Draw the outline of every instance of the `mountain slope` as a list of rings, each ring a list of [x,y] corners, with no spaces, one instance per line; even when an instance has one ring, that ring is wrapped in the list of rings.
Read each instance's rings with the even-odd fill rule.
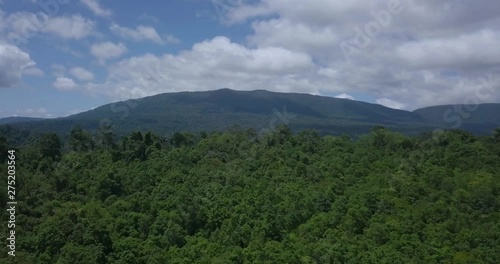
[[[94,131],[100,128],[111,126],[114,133],[120,135],[136,130],[151,131],[161,135],[167,135],[177,131],[220,131],[237,124],[244,128],[255,128],[258,132],[266,129],[271,129],[280,124],[288,124],[293,130],[316,129],[322,134],[338,135],[342,134],[357,135],[367,133],[375,126],[380,125],[407,134],[414,134],[431,130],[438,126],[444,125],[433,121],[432,113],[440,112],[422,109],[414,112],[392,109],[379,105],[344,99],[293,93],[278,93],[261,90],[253,91],[236,91],[228,89],[221,89],[216,91],[170,93],[105,105],[86,112],[67,117],[41,121],[12,124],[13,128],[21,130],[25,129],[34,133],[53,132],[66,136],[74,126],[79,125],[88,130]],[[473,130],[490,134],[492,130],[488,130],[494,124],[488,124],[480,129]]]
[[[123,134],[135,130],[149,130],[161,134],[166,134],[176,131],[211,131],[222,130],[233,125],[239,125],[246,128],[253,128],[259,131],[263,129],[271,129],[275,126],[284,123],[289,125],[293,130],[315,129],[324,134],[341,134],[345,133],[355,135],[369,132],[375,125],[381,125],[394,130],[406,133],[415,133],[426,129],[424,121],[419,115],[411,112],[392,109],[379,105],[349,100],[303,94],[277,93],[260,90],[256,91],[236,91],[226,89],[205,92],[186,92],[162,94],[135,100],[131,100],[102,106],[93,110],[68,117],[36,122],[13,124],[15,128],[26,129],[36,132],[45,132],[52,131],[62,134],[67,134],[74,125],[81,125],[84,129],[93,130],[111,123],[113,130],[116,134]]]
[[[4,118],[0,118],[0,125],[12,124],[26,122],[37,121],[44,120],[43,118],[39,118],[23,117],[8,117]]]
[[[431,124],[449,129],[454,129],[458,128],[464,130],[477,134],[490,134],[495,128],[500,127],[500,104],[482,104],[478,105],[450,105],[436,106],[419,109],[412,111],[419,115]]]

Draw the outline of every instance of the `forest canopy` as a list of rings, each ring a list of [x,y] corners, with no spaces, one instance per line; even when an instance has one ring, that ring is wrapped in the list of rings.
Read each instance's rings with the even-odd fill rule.
[[[224,132],[191,134],[178,132],[165,139],[149,132],[134,132],[118,139],[109,131],[94,135],[76,126],[66,140],[50,132],[16,147],[18,177],[16,181],[18,207],[17,218],[18,246],[17,263],[314,263],[496,263],[500,257],[500,129],[488,137],[477,137],[459,130],[409,137],[378,126],[369,134],[354,140],[347,136],[320,136],[316,131],[308,130],[295,134],[285,125],[261,136],[251,129],[231,128]],[[0,138],[0,171],[7,172],[6,152],[9,148],[9,138]],[[0,198],[1,205],[8,203],[6,193],[2,192]],[[6,227],[3,223],[0,239],[5,242]],[[8,219],[6,209],[0,212],[1,219]],[[0,187],[6,190],[6,181],[0,181]],[[0,258],[7,259],[6,251],[2,250]]]

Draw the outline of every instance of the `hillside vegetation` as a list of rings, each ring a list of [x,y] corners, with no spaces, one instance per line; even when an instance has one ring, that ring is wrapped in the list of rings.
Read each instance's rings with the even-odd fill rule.
[[[412,111],[419,115],[428,122],[437,126],[448,129],[454,129],[458,128],[478,134],[487,134],[494,128],[500,126],[500,104],[482,104],[478,105],[450,105],[436,106],[419,109]]]

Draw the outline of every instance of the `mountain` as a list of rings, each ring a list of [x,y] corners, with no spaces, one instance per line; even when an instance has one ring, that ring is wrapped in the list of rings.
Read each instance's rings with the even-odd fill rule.
[[[434,106],[415,110],[413,112],[419,115],[423,118],[430,124],[449,129],[453,129],[457,128],[468,131],[475,134],[490,134],[496,128],[500,127],[500,104],[480,104],[478,105],[452,105]]]
[[[184,92],[163,94],[105,105],[92,110],[67,117],[33,122],[12,123],[10,129],[27,130],[33,133],[55,132],[66,136],[74,126],[79,125],[83,128],[92,131],[110,125],[116,135],[122,135],[136,130],[145,131],[152,131],[160,135],[168,135],[177,131],[203,132],[220,131],[235,125],[260,131],[272,129],[278,124],[286,124],[293,130],[315,129],[322,134],[340,135],[341,134],[358,135],[366,133],[376,126],[383,126],[389,129],[407,134],[415,134],[434,129],[439,123],[431,121],[432,112],[423,109],[412,112],[388,108],[380,105],[350,100],[296,93],[276,93],[263,90],[249,91],[238,91],[225,89],[204,92]],[[478,130],[486,133],[486,129],[489,125]]]
[[[43,118],[39,118],[23,117],[8,117],[4,118],[0,118],[0,125],[12,124],[26,122],[37,121],[44,120]]]
[[[379,105],[349,100],[303,94],[287,93],[278,93],[261,90],[253,91],[236,91],[228,89],[214,90],[216,91],[170,93],[105,105],[90,111],[63,118],[52,119],[39,122],[28,122],[13,124],[15,128],[39,132],[53,131],[62,134],[66,134],[77,124],[88,130],[93,130],[111,123],[115,134],[124,134],[136,130],[144,130],[153,131],[159,134],[167,134],[176,131],[211,131],[222,130],[233,125],[237,125],[258,130],[265,129],[271,129],[276,125],[285,123],[295,130],[300,130],[309,128],[317,130],[324,134],[341,134],[345,133],[353,135],[369,132],[374,126],[381,125],[399,131],[407,133],[417,132],[425,126],[424,121],[419,115],[411,112],[392,109]]]

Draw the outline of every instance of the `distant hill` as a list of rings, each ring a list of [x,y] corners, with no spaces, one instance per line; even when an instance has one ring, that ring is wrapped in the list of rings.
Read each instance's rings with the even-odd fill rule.
[[[83,128],[92,131],[111,123],[114,134],[121,135],[137,130],[154,132],[163,135],[179,131],[201,132],[220,131],[235,125],[245,128],[253,128],[260,132],[280,124],[286,124],[293,130],[315,129],[322,134],[341,135],[339,134],[358,135],[366,133],[376,126],[381,126],[407,134],[415,134],[434,129],[439,123],[434,121],[440,118],[432,118],[433,111],[422,109],[412,112],[393,109],[379,105],[345,99],[294,93],[278,93],[261,90],[253,91],[236,91],[228,89],[222,89],[214,91],[170,93],[105,105],[92,110],[67,117],[33,122],[10,123],[10,129],[27,130],[33,133],[55,132],[66,136],[74,126],[79,125]],[[490,134],[492,130],[485,131],[495,124],[499,127],[500,121],[492,124],[477,124],[480,128],[470,130]],[[439,115],[439,109],[433,112]],[[2,130],[0,125],[0,136]]]
[[[354,135],[368,132],[375,126],[380,125],[406,133],[416,133],[425,128],[424,119],[417,114],[406,111],[392,109],[379,105],[343,99],[292,93],[278,93],[261,90],[255,91],[236,91],[228,89],[222,89],[208,92],[186,92],[162,94],[144,98],[105,105],[90,111],[63,118],[52,119],[39,122],[26,122],[11,125],[18,129],[25,129],[35,132],[46,132],[51,131],[66,135],[74,125],[79,125],[88,130],[98,129],[102,124],[112,123],[113,130],[117,134],[124,134],[136,130],[144,130],[153,131],[159,134],[164,134],[176,131],[212,131],[221,130],[236,125],[246,128],[253,128],[259,131],[263,129],[271,129],[276,125],[286,123],[294,130],[315,129],[324,134],[347,134]]]
[[[429,124],[433,124],[437,126],[443,127],[448,129],[457,128],[468,131],[475,134],[490,134],[496,128],[500,127],[500,104],[482,104],[478,105],[450,105],[436,106],[419,109],[412,111],[426,120]]]
[[[43,118],[39,118],[23,117],[8,117],[4,118],[0,118],[0,125],[12,124],[26,122],[37,121],[44,120]]]

